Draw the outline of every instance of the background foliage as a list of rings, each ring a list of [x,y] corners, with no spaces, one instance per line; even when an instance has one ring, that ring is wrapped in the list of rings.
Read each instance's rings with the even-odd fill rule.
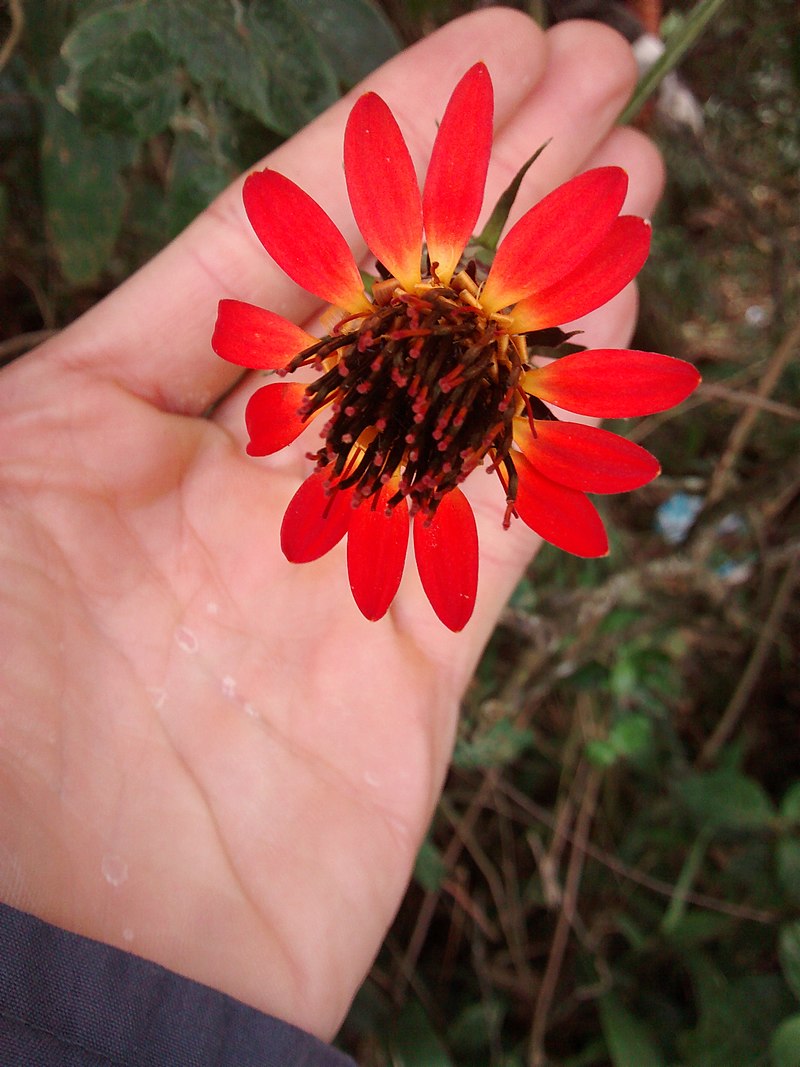
[[[656,222],[654,251],[642,277],[640,345],[698,361],[706,382],[680,410],[644,420],[627,432],[661,456],[665,473],[651,488],[605,503],[615,540],[608,560],[586,563],[545,548],[506,611],[469,691],[450,780],[402,910],[339,1040],[368,1067],[800,1067],[800,613],[797,596],[800,523],[800,314],[798,308],[800,30],[794,0],[730,0],[684,61],[680,75],[700,106],[694,128],[651,110],[646,121],[670,163],[670,187]],[[1,361],[12,359],[80,313],[178,232],[226,183],[398,48],[474,5],[461,0],[324,0],[27,0],[1,15],[0,104]],[[579,11],[619,20],[621,4],[586,0]],[[663,32],[680,32],[687,7],[667,4]],[[575,0],[534,7],[544,17],[572,12]]]

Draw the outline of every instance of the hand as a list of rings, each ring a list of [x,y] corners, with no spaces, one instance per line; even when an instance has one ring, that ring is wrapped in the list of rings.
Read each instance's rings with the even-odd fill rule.
[[[314,564],[293,567],[280,554],[278,531],[284,508],[305,473],[308,442],[263,462],[245,456],[243,406],[257,384],[214,356],[209,344],[219,297],[249,300],[303,322],[319,310],[267,257],[244,218],[238,182],[160,256],[74,325],[3,372],[0,382],[0,897],[54,923],[140,954],[327,1038],[335,1032],[398,906],[448,766],[460,697],[501,607],[538,543],[521,521],[502,530],[503,503],[494,480],[476,472],[468,483],[481,539],[481,580],[475,616],[462,634],[452,635],[435,617],[410,566],[388,617],[375,625],[362,619],[348,592],[342,546]],[[579,169],[616,162],[631,173],[628,212],[648,214],[661,186],[657,151],[636,131],[612,128],[636,78],[631,54],[621,38],[597,24],[567,23],[544,35],[520,13],[494,8],[457,20],[386,65],[365,82],[392,106],[423,174],[438,119],[457,80],[478,58],[488,63],[496,90],[496,139],[485,204],[490,207],[526,157],[549,137],[552,142],[526,179],[517,214]],[[273,154],[269,162],[319,199],[361,255],[365,251],[349,214],[341,165],[342,133],[353,94]],[[636,295],[629,289],[586,322],[593,344],[624,346],[632,332]]]

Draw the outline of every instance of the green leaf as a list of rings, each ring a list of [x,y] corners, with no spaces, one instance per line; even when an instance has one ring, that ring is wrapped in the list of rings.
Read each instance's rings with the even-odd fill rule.
[[[459,1059],[469,1057],[476,1058],[477,1053],[488,1052],[491,1047],[493,1035],[498,1034],[505,1011],[504,1005],[497,999],[471,1004],[461,1011],[448,1029],[447,1034],[448,1044]]]
[[[406,1004],[399,1017],[390,1044],[393,1067],[455,1067],[441,1041],[434,1030],[428,1017],[421,1005],[414,1001]]]
[[[401,50],[402,44],[382,11],[367,0],[327,0],[323,5],[316,0],[290,0],[291,6],[308,24],[320,40],[322,51],[341,82],[349,86],[354,85],[374,69]]]
[[[435,892],[440,888],[447,874],[447,869],[440,851],[428,837],[423,842],[418,852],[415,864],[413,877],[427,892]]]
[[[664,1067],[665,1062],[646,1026],[627,1010],[614,994],[607,994],[599,1000],[600,1021],[610,1057],[614,1067]]]
[[[584,750],[586,757],[595,767],[606,768],[613,766],[617,761],[619,757],[619,753],[616,749],[609,741],[601,739],[592,739],[587,741]]]
[[[623,606],[619,606],[610,611],[604,618],[599,621],[597,628],[599,633],[618,633],[638,623],[642,617],[642,610]]]
[[[800,1013],[783,1020],[772,1035],[770,1042],[770,1059],[771,1067],[800,1067]]]
[[[159,34],[165,46],[182,61],[191,77],[209,92],[221,91],[228,99],[275,131],[287,136],[306,124],[339,96],[334,70],[321,51],[316,37],[288,0],[254,0],[247,4],[220,4],[213,0],[198,0],[190,5],[181,0],[141,0],[148,3],[155,17]]]
[[[778,941],[778,956],[783,974],[787,984],[800,1001],[800,919],[792,923],[784,925],[780,931]]]
[[[681,952],[685,952],[706,942],[717,941],[730,935],[734,921],[729,916],[707,911],[698,910],[694,911],[684,911],[676,917],[667,930],[662,926],[662,930],[669,938],[670,943]]]
[[[603,665],[593,659],[577,669],[570,679],[571,685],[578,690],[592,692],[602,690],[608,685],[609,670]]]
[[[794,782],[787,790],[784,795],[781,802],[780,811],[782,818],[791,823],[796,824],[800,824],[800,782]]]
[[[100,5],[79,21],[63,42],[61,53],[68,66],[72,76],[80,75],[98,59],[117,49],[134,34],[153,30],[153,23],[147,23],[151,0],[124,0],[120,2]]]
[[[89,126],[96,126],[115,132],[133,135],[143,140],[155,135],[167,128],[181,101],[181,87],[173,59],[146,30],[132,34],[123,41],[117,42],[83,71],[79,90],[74,80],[66,86],[59,99],[66,103],[76,102],[78,116]]]
[[[590,1039],[580,1052],[573,1056],[558,1061],[559,1067],[597,1067],[604,1066],[608,1063],[607,1047],[606,1043],[601,1037]]]
[[[176,138],[170,166],[170,178],[166,199],[168,234],[172,238],[192,221],[234,177],[233,169],[213,148],[207,141],[192,131],[181,131]]]
[[[455,765],[469,769],[510,764],[532,745],[534,738],[533,732],[527,728],[520,728],[505,719],[492,725],[484,732],[468,740],[462,738],[457,741],[453,759]]]
[[[80,122],[51,98],[44,108],[44,130],[41,151],[42,190],[48,227],[65,278],[76,284],[87,284],[95,280],[107,264],[119,233],[125,202],[125,190],[120,175],[121,169],[132,161],[135,145],[130,141],[103,133],[91,134],[84,130]]]
[[[649,749],[652,741],[652,723],[645,715],[631,714],[622,717],[614,723],[605,739],[594,738],[588,741],[584,749],[587,759],[596,766],[604,768],[613,766],[621,758],[634,758],[643,754]]]
[[[690,963],[697,1007],[698,1020],[695,1028],[680,1035],[679,1046],[683,1054],[682,1067],[764,1067],[765,1054],[772,1032],[791,1008],[783,983],[774,975],[747,975],[736,981],[731,981],[706,957],[699,955]]]
[[[733,770],[725,768],[687,778],[676,786],[676,793],[700,825],[713,829],[723,829],[743,831],[759,829],[768,826],[774,817],[774,809],[768,796],[759,784]]]
[[[640,755],[651,746],[653,729],[651,720],[646,716],[638,714],[630,714],[620,718],[613,725],[609,733],[608,741],[619,755],[627,757]]]
[[[640,676],[635,658],[628,655],[622,655],[615,663],[610,674],[609,683],[611,691],[617,698],[622,699],[630,697],[640,684]]]
[[[229,101],[278,133],[289,136],[338,98],[338,85],[333,67],[321,50],[316,33],[290,0],[252,0],[247,4],[221,4],[214,0],[131,0],[121,3],[115,0],[105,3],[79,22],[65,43],[63,53],[71,72],[61,96],[72,107],[83,110],[83,97],[100,95],[106,119],[119,123],[127,108],[127,123],[150,131],[173,106],[178,65],[182,65],[196,84],[212,97],[220,91]],[[149,84],[155,93],[140,119],[137,112]]]
[[[348,1012],[344,1028],[348,1032],[361,1036],[387,1032],[394,1009],[386,992],[379,987],[369,975],[359,988]]]
[[[776,863],[778,879],[787,896],[795,903],[800,904],[800,842],[792,838],[783,838],[776,843]]]

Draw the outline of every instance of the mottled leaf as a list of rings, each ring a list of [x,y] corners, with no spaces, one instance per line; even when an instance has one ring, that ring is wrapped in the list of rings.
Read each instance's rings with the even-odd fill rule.
[[[115,44],[86,68],[80,80],[80,90],[74,79],[61,95],[62,102],[70,103],[74,91],[78,117],[89,126],[98,126],[110,131],[134,135],[144,140],[166,129],[181,102],[181,88],[178,71],[172,58],[158,43],[149,32],[139,31]]]
[[[65,102],[85,113],[84,97],[100,94],[107,117],[119,121],[121,112],[130,107],[127,123],[150,128],[165,115],[174,101],[174,82],[180,67],[212,98],[219,91],[234,104],[280,134],[289,135],[327,107],[338,95],[337,79],[312,27],[289,0],[253,0],[248,4],[220,4],[213,0],[135,0],[102,4],[78,24],[65,43],[63,53],[71,72],[62,94]],[[140,120],[137,113],[150,80],[155,98],[146,104],[144,117]],[[151,40],[147,46],[143,34]]]
[[[50,100],[44,109],[44,127],[41,151],[42,190],[49,234],[53,242],[61,268],[66,278],[76,284],[88,284],[98,276],[106,265],[119,233],[125,201],[125,191],[120,176],[121,169],[132,161],[134,142],[101,132],[93,134],[86,131],[78,120],[54,100]]]
[[[312,30],[319,38],[326,57],[341,82],[348,86],[353,85],[382,63],[401,50],[402,44],[381,10],[368,0],[327,0],[323,5],[315,0],[290,0],[291,5],[297,13],[305,19]]]
[[[166,198],[169,237],[174,236],[194,219],[234,177],[233,170],[209,142],[192,131],[181,131],[176,137],[171,160],[169,182]]]
[[[247,5],[222,5],[212,0],[198,0],[190,6],[181,0],[151,0],[157,29],[165,46],[183,62],[190,76],[208,91],[219,89],[235,104],[278,132],[289,135],[308,122],[337,98],[338,92],[335,76],[312,31],[287,0],[257,0]]]
[[[475,768],[506,765],[512,762],[531,746],[534,738],[533,731],[527,728],[519,727],[507,720],[502,720],[491,725],[487,730],[468,740],[462,738],[457,741],[453,759],[455,765],[462,768]]]

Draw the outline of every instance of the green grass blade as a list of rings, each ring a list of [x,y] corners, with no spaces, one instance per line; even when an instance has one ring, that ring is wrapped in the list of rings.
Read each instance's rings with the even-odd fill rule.
[[[697,4],[686,17],[682,24],[667,40],[665,52],[647,73],[641,79],[630,101],[622,113],[619,120],[620,124],[630,123],[666,75],[676,68],[686,53],[698,39],[708,24],[720,11],[727,0],[698,0]]]

